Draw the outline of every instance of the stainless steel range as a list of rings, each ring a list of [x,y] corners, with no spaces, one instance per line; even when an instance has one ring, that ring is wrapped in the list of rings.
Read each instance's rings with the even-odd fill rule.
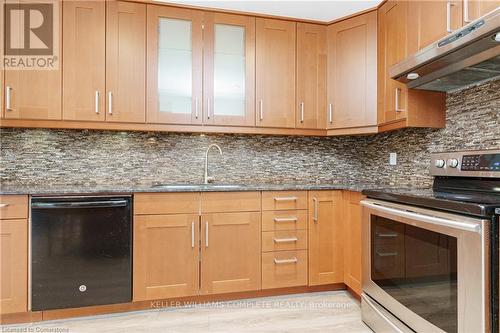
[[[498,332],[498,286],[499,282],[498,261],[498,230],[500,210],[500,150],[440,153],[432,155],[430,172],[434,177],[433,189],[418,189],[367,190],[363,192],[368,198],[362,201],[363,217],[363,274],[362,315],[364,322],[376,332]]]

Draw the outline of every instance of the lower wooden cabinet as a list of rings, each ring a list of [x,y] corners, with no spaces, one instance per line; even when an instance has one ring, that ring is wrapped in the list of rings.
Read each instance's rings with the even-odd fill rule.
[[[363,196],[358,192],[343,191],[343,198],[344,244],[344,283],[356,293],[361,294],[362,282],[361,236],[361,211],[360,202]]]
[[[307,285],[308,277],[308,261],[307,250],[299,250],[295,251],[288,251],[268,252],[262,254],[262,289],[268,289]]]
[[[342,209],[342,191],[314,191],[309,193],[309,216],[308,220],[309,226],[309,285],[319,285],[343,282],[343,263],[342,250],[343,246]]]

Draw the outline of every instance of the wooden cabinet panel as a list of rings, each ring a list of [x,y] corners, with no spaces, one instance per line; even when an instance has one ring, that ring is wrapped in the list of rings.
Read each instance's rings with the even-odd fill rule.
[[[13,219],[28,218],[28,196],[24,195],[0,195],[0,219]]]
[[[5,93],[4,78],[5,72],[3,62],[0,65],[0,119],[4,118],[5,116],[5,108],[4,91]],[[4,19],[4,8],[5,0],[1,0],[0,3],[0,18],[1,16],[3,21]],[[0,41],[0,54],[3,55],[4,53],[4,43]],[[0,24],[0,36],[4,36],[4,24]]]
[[[290,251],[270,252],[262,254],[262,289],[268,289],[289,287],[296,286],[305,286],[308,282],[308,277],[307,273],[308,269],[307,259],[307,250],[300,250],[298,251]]]
[[[255,17],[217,13],[205,12],[204,17],[205,28],[203,37],[204,41],[204,87],[203,120],[204,124],[243,126],[255,126]]]
[[[342,253],[344,236],[342,232],[342,191],[314,191],[309,193],[309,285],[319,285],[343,282],[343,258]]]
[[[211,294],[255,290],[261,289],[261,244],[260,240],[261,226],[261,217],[260,212],[248,212],[246,213],[223,213],[203,214],[201,221],[201,246],[202,260],[201,285],[203,294]]]
[[[307,229],[307,210],[285,210],[281,211],[262,211],[262,231],[269,231]]]
[[[358,192],[343,191],[344,211],[343,210],[344,231],[344,283],[359,295],[361,294],[362,265],[361,260],[361,249],[362,245],[361,240],[361,209],[360,202],[363,196]]]
[[[203,192],[201,195],[201,209],[202,213],[223,212],[233,212],[256,211],[260,211],[261,207],[260,200],[261,202],[261,196],[260,192]]]
[[[199,213],[200,209],[200,192],[194,192],[192,193],[139,193],[134,195],[134,214],[138,215],[161,214]]]
[[[500,0],[463,0],[463,21],[464,25],[471,22],[476,19],[494,10],[500,6]]]
[[[0,220],[0,314],[22,312],[26,312],[28,303],[28,223],[26,219],[21,219],[17,220]]]
[[[262,194],[262,211],[277,210],[288,210],[303,209],[307,209],[307,192],[303,191],[263,191]]]
[[[329,109],[331,103],[332,119],[328,121],[328,127],[334,129],[373,126],[377,124],[376,100],[377,96],[376,82],[377,78],[377,47],[376,43],[377,33],[377,13],[374,11],[330,25],[328,29],[328,96]]]
[[[203,11],[153,5],[147,5],[147,123],[187,124],[202,124],[201,108],[202,98],[202,64],[203,44],[202,35]]]
[[[307,230],[289,230],[287,231],[268,231],[262,233],[262,252],[280,251],[289,250],[296,250],[307,249],[308,240],[307,237]]]
[[[146,5],[136,3],[116,1],[107,1],[106,38],[106,121],[119,122],[145,122],[146,114],[146,25]]]
[[[295,74],[296,52],[295,48],[296,42],[296,22],[271,19],[257,18],[256,21],[256,125],[262,127],[272,127],[291,128],[295,127]]]
[[[199,215],[153,215],[135,216],[134,225],[134,238],[133,301],[149,300],[194,295],[198,293],[199,281],[199,270],[198,260],[199,250],[198,246],[199,238]]]
[[[326,117],[327,113],[326,104],[326,64],[327,58],[326,35],[326,27],[322,25],[303,23],[297,23],[297,66],[296,107],[297,111],[296,116],[296,128],[303,128],[322,129],[326,128]]]
[[[101,121],[105,119],[104,97],[105,87],[105,5],[106,1],[63,1],[63,120]]]

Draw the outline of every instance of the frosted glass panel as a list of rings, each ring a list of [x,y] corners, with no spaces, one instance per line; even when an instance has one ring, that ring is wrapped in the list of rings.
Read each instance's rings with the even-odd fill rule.
[[[245,116],[245,28],[240,26],[216,24],[215,29],[214,82],[214,102],[213,111],[215,115]]]
[[[165,112],[183,114],[190,114],[192,106],[192,52],[191,29],[191,21],[166,18],[159,18],[159,25],[158,60],[158,84],[159,112]]]

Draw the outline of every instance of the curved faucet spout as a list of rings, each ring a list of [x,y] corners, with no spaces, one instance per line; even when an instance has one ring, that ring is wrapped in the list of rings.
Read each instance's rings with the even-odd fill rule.
[[[205,153],[205,157],[204,174],[204,184],[208,184],[213,181],[213,177],[209,177],[208,174],[208,155],[211,149],[213,148],[217,148],[219,152],[220,155],[222,155],[222,149],[216,144],[213,144],[209,145]]]

